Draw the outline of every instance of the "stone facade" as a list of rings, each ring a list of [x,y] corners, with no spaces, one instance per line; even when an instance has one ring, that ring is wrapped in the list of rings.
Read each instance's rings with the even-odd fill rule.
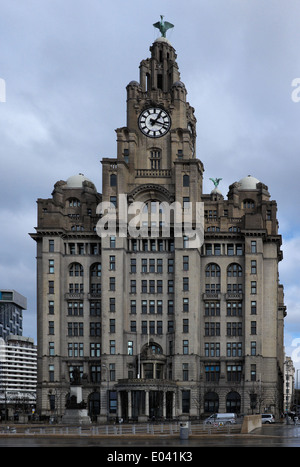
[[[204,166],[196,156],[196,120],[193,109],[187,101],[187,91],[180,77],[175,50],[167,39],[162,37],[150,46],[151,57],[140,62],[140,82],[132,81],[127,85],[127,124],[117,130],[117,157],[102,159],[102,194],[98,193],[93,183],[81,174],[55,184],[51,199],[38,199],[38,224],[33,237],[37,244],[38,380],[38,410],[42,415],[63,414],[74,368],[79,369],[83,394],[91,418],[100,421],[116,417],[139,420],[155,418],[193,418],[212,411],[250,413],[268,409],[275,413],[282,411],[283,369],[283,324],[285,313],[283,290],[278,278],[278,263],[282,258],[276,213],[276,202],[270,199],[268,187],[250,175],[232,184],[225,199],[216,185],[209,195],[202,192]],[[164,234],[163,202],[167,207],[176,202],[188,209],[195,227],[197,203],[204,207],[204,243],[196,245],[185,235],[175,235],[173,219],[171,219],[169,236]],[[128,226],[134,217],[126,207],[141,202],[147,234],[135,236],[127,229],[125,235],[120,235],[121,227]],[[117,218],[115,233],[104,236],[105,203],[109,203]],[[155,213],[157,236],[150,234]]]

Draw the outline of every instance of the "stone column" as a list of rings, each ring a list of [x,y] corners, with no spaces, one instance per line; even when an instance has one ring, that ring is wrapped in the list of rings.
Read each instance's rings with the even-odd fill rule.
[[[146,389],[145,392],[145,414],[149,419],[149,390]]]
[[[166,391],[163,391],[163,417],[165,420],[166,416]]]
[[[132,417],[132,406],[131,391],[129,390],[127,394],[128,394],[128,415],[129,421]]]

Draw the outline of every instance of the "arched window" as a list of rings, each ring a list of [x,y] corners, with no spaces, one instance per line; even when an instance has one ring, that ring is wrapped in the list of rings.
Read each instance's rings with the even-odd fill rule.
[[[210,263],[206,266],[205,273],[206,278],[205,285],[205,293],[220,293],[220,279],[221,271],[220,266],[214,263]]]
[[[253,209],[255,206],[255,202],[251,199],[247,199],[243,201],[243,208],[246,209]]]
[[[240,265],[236,263],[232,263],[228,266],[227,271],[227,277],[242,277],[242,269],[241,265]]]
[[[79,207],[80,205],[80,200],[76,198],[69,198],[68,201],[69,207]]]
[[[69,276],[72,277],[76,277],[83,276],[83,266],[79,263],[72,263],[69,268]]]
[[[93,294],[100,295],[101,293],[101,263],[95,263],[91,265],[90,270],[90,293]]]
[[[91,277],[101,277],[101,263],[95,263],[91,266],[90,270],[91,274]]]
[[[209,263],[206,268],[205,271],[206,278],[207,277],[220,277],[221,271],[220,266],[214,263]]]

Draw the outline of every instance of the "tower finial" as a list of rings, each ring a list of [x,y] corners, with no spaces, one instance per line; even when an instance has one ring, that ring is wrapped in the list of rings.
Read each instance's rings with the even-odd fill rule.
[[[174,25],[166,21],[163,20],[164,16],[162,15],[160,15],[161,19],[159,22],[153,24],[153,26],[159,29],[161,33],[161,37],[166,37],[166,33],[168,29],[170,29],[174,27]]]
[[[216,179],[211,178],[210,179],[213,183],[216,189],[218,187],[219,183],[222,179],[223,178],[214,178]]]

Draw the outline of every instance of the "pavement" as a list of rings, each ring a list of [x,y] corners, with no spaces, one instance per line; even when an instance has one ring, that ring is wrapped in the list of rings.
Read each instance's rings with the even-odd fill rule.
[[[283,423],[277,423],[270,425],[265,424],[248,434],[241,434],[236,432],[202,433],[191,433],[187,439],[180,439],[180,433],[178,432],[172,434],[165,432],[159,432],[140,435],[138,433],[130,436],[126,433],[115,435],[92,434],[82,431],[81,435],[69,432],[70,434],[60,433],[58,428],[53,434],[49,433],[30,433],[8,430],[0,432],[0,447],[103,447],[111,449],[135,448],[140,449],[151,449],[158,448],[160,449],[171,448],[189,449],[203,447],[300,447],[300,425],[287,424]]]

